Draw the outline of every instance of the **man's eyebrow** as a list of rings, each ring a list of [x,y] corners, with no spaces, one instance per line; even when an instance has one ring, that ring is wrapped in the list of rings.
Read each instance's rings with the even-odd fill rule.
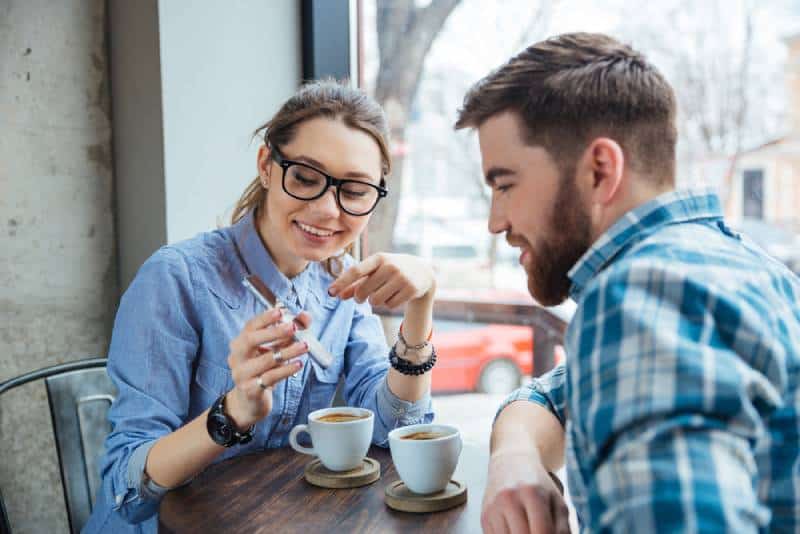
[[[305,163],[326,173],[329,173],[325,166],[320,162],[310,157],[301,155],[293,160]],[[357,178],[364,179],[371,182],[375,182],[374,177],[369,175],[369,174],[357,171],[351,171],[340,177],[343,178]]]
[[[513,170],[503,167],[491,167],[485,174],[485,182],[491,187],[493,187],[496,178],[503,176],[517,174]]]

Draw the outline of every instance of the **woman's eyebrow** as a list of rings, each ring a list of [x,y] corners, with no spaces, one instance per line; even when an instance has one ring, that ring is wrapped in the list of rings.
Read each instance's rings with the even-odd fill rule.
[[[329,173],[324,164],[311,157],[300,155],[293,160],[305,163],[327,173]],[[345,178],[358,178],[365,179],[371,182],[375,181],[374,177],[369,175],[369,174],[357,171],[350,171],[340,177]]]

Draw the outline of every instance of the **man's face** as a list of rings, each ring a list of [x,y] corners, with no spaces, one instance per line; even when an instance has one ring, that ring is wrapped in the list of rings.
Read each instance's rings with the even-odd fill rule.
[[[555,162],[544,148],[524,144],[516,115],[506,112],[490,117],[478,128],[478,132],[484,175],[492,190],[492,199],[488,230],[493,233],[505,233],[508,242],[521,250],[520,263],[527,272],[529,293],[543,305],[557,305],[567,298],[571,283],[566,274],[591,245],[591,220],[576,184],[575,176],[562,176]]]

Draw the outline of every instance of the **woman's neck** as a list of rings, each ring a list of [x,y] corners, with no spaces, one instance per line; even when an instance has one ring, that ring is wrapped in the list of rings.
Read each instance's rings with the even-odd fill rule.
[[[268,218],[262,216],[256,212],[255,226],[261,241],[267,252],[271,257],[278,270],[290,279],[296,276],[306,269],[310,261],[298,257],[286,248],[284,240],[276,239],[277,233],[270,231]]]

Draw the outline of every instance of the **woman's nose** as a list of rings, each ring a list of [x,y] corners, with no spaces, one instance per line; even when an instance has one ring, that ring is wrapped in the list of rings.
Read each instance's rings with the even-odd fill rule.
[[[336,191],[334,187],[330,187],[321,197],[313,201],[312,202],[312,206],[315,211],[334,217],[339,216],[340,210],[336,197]]]

